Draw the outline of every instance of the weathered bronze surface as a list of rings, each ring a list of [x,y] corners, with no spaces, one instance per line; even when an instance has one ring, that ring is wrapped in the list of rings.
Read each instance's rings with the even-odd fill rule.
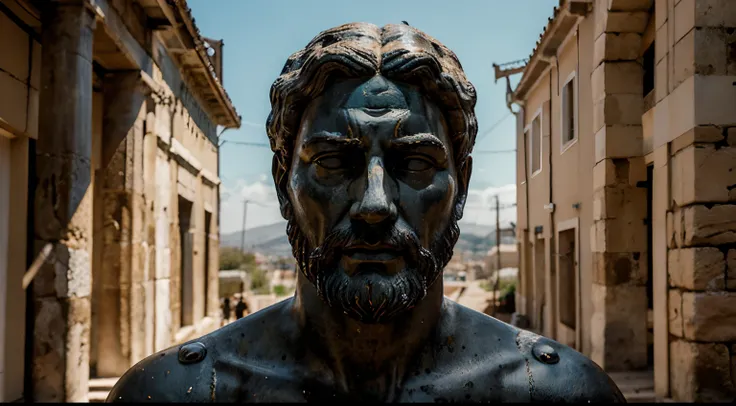
[[[108,401],[205,401],[232,402],[369,401],[392,402],[600,401],[623,402],[622,394],[608,376],[586,357],[566,346],[509,325],[445,299],[441,275],[459,235],[458,220],[462,217],[472,166],[471,150],[476,136],[475,91],[454,54],[436,40],[405,24],[380,27],[356,22],[322,32],[303,49],[290,57],[271,91],[272,112],[266,125],[274,154],[272,171],[283,216],[288,222],[287,233],[300,268],[295,296],[222,328],[195,341],[151,355],[126,373],[111,392]]]

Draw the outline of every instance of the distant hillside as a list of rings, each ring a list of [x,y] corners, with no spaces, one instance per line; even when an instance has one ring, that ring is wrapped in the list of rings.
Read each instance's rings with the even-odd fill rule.
[[[291,256],[291,248],[286,235],[286,221],[268,225],[247,229],[245,235],[246,248],[266,254],[285,256]],[[461,234],[454,251],[469,251],[481,254],[487,252],[495,243],[495,230],[492,226],[460,222]],[[241,247],[241,232],[234,232],[221,235],[220,241],[222,246]]]

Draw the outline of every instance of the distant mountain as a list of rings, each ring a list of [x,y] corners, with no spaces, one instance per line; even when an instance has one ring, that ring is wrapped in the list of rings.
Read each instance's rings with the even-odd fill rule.
[[[248,249],[258,251],[265,254],[285,256],[291,255],[291,248],[286,235],[286,221],[281,221],[273,224],[247,229],[245,235],[245,244]],[[469,251],[478,254],[485,254],[495,243],[495,227],[486,225],[460,222],[461,234],[454,251]],[[222,246],[241,247],[241,232],[234,232],[221,235],[220,242]]]
[[[260,252],[275,255],[291,255],[291,249],[286,234],[286,221],[282,221],[273,224],[246,229],[245,236],[245,245],[247,249],[254,249]],[[231,233],[223,234],[220,237],[220,245],[228,247],[241,247],[242,235],[241,231]]]

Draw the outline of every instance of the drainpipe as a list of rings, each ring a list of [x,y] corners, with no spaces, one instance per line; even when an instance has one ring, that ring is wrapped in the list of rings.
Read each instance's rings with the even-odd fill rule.
[[[549,70],[549,91],[550,97],[548,122],[549,136],[548,165],[548,177],[549,181],[548,186],[548,203],[549,229],[550,237],[549,242],[551,245],[554,240],[555,234],[554,213],[555,207],[553,197],[553,167],[552,163],[553,139],[553,98],[552,69]],[[543,304],[545,309],[550,309],[550,315],[549,319],[551,327],[549,334],[553,337],[557,336],[554,333],[556,329],[558,310],[555,303],[552,303],[552,297],[546,297],[545,293]],[[555,254],[556,248],[550,245],[549,274],[545,278],[553,276],[551,270],[556,267]],[[557,73],[557,95],[559,98],[559,66],[557,56],[554,59],[554,67]],[[555,292],[557,289],[557,279],[548,281],[551,287],[550,291]],[[542,325],[542,331],[544,331],[544,326]]]
[[[525,272],[531,265],[525,260],[529,257],[528,252],[529,234],[531,230],[530,223],[529,192],[528,153],[528,140],[524,128],[526,117],[526,110],[525,106],[520,106],[519,114],[521,115],[523,144],[524,176],[525,198],[526,233],[524,233],[525,243],[527,248],[524,252],[525,256],[522,263],[520,257],[520,263],[526,264],[523,274],[524,276],[528,276],[527,272]],[[525,315],[529,316],[529,307],[528,305],[530,297],[529,286],[529,279],[525,283],[525,310],[524,308]]]
[[[580,264],[580,246],[579,241],[580,231],[578,228],[578,241],[575,241],[576,246],[575,259],[577,263],[577,288],[575,294],[577,295],[576,306],[576,338],[577,350],[582,352],[585,347],[582,342],[582,290]],[[576,28],[576,47],[577,51],[576,72],[576,101],[575,105],[580,106],[580,28],[579,24]],[[579,108],[577,108],[575,112],[575,117],[578,126],[576,135],[579,139],[581,135],[580,127]],[[578,156],[580,156],[581,147],[579,145],[578,150]]]

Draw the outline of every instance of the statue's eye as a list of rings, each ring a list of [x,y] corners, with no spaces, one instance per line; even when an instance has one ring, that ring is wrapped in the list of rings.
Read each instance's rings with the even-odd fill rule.
[[[402,169],[411,172],[420,172],[428,170],[434,167],[434,164],[427,159],[422,157],[412,156],[404,159],[401,164]]]
[[[315,160],[315,163],[324,169],[333,170],[341,169],[345,167],[344,159],[336,155],[328,155],[319,158]]]

